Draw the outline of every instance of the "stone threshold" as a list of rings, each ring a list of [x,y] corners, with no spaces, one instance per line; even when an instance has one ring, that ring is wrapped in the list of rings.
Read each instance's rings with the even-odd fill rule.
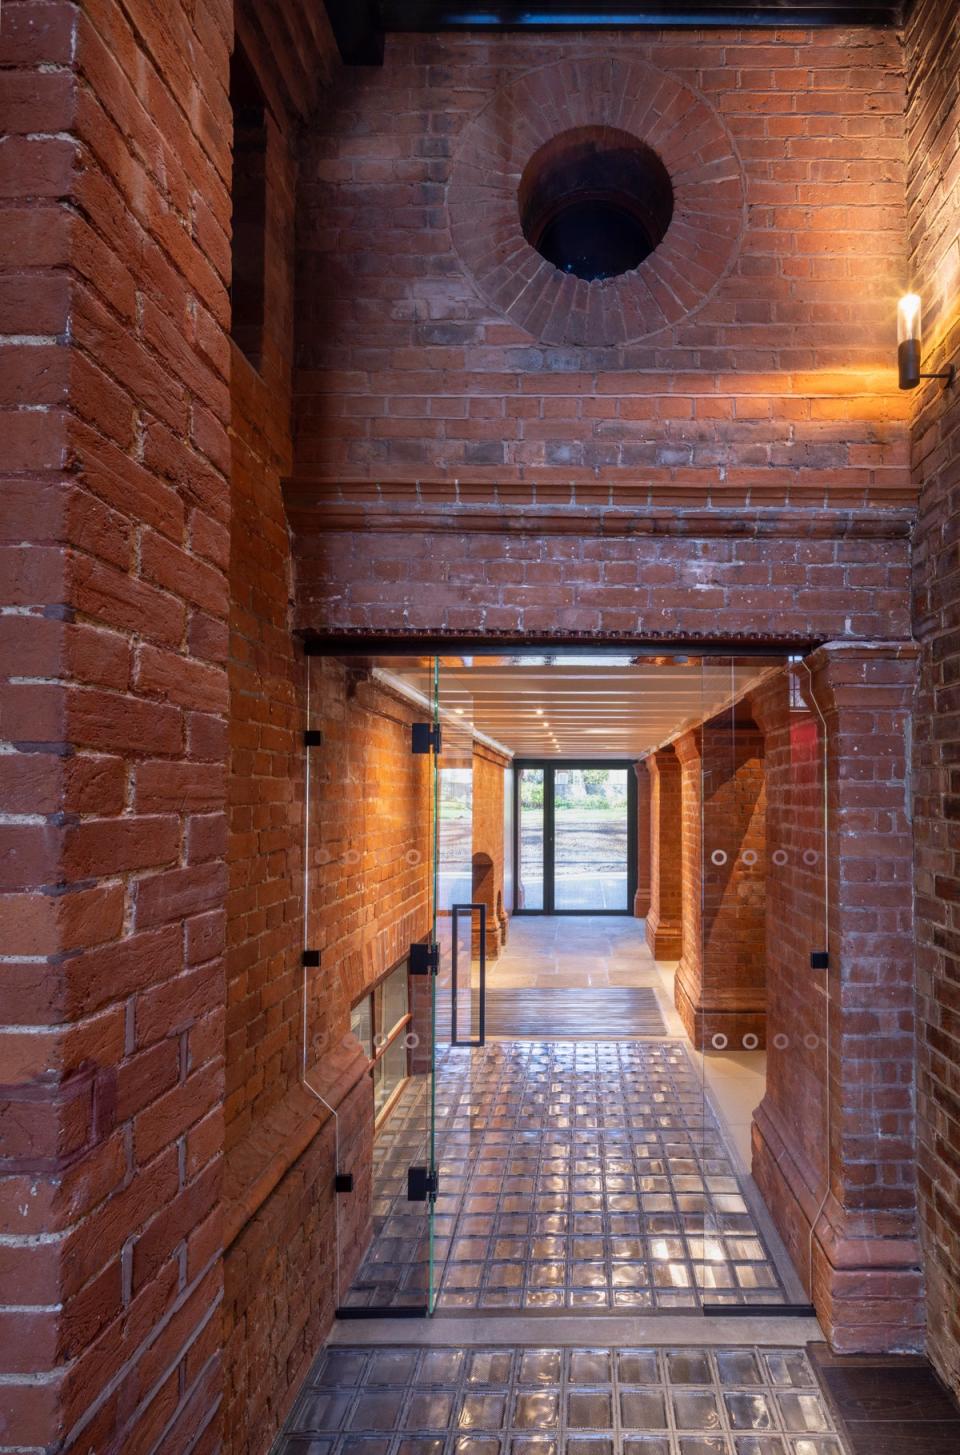
[[[750,1345],[777,1347],[801,1347],[822,1341],[822,1332],[816,1318],[780,1316],[743,1316],[739,1317],[662,1313],[637,1317],[614,1314],[545,1313],[504,1316],[473,1311],[468,1315],[449,1313],[421,1319],[378,1318],[336,1321],[328,1341],[332,1345],[486,1346],[490,1344],[619,1347],[689,1345],[727,1347]]]

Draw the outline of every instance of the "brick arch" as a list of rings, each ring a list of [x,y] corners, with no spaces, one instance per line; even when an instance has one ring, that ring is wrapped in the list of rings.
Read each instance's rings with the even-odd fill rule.
[[[738,249],[744,223],[744,189],[741,166],[731,135],[704,97],[676,77],[643,62],[591,56],[545,65],[503,86],[465,132],[455,158],[447,194],[451,234],[461,262],[485,300],[528,333],[548,344],[615,346],[635,342],[676,325],[702,308],[732,264]],[[674,195],[674,214],[661,245],[635,269],[610,279],[588,281],[562,272],[538,254],[523,235],[517,197],[522,173],[533,155],[561,133],[585,129],[601,135],[605,128],[628,134],[657,154],[669,173]]]

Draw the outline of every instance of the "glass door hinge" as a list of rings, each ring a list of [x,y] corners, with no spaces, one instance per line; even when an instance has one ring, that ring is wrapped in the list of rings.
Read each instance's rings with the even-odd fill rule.
[[[410,945],[408,968],[410,974],[415,975],[437,974],[439,970],[439,944],[416,942]]]
[[[814,969],[829,969],[829,955],[827,951],[812,951],[810,957],[810,966]]]
[[[320,966],[321,962],[321,952],[316,949],[307,949],[302,952],[302,965],[307,968],[316,968]]]
[[[414,754],[427,754],[432,752],[439,756],[441,750],[441,728],[439,723],[423,722],[412,723],[411,749]]]
[[[409,1166],[408,1171],[408,1200],[419,1202],[428,1201],[432,1202],[436,1200],[438,1193],[439,1180],[437,1171],[424,1166]]]
[[[304,745],[308,747],[314,747],[323,745],[323,732],[319,729],[307,729],[304,733]]]

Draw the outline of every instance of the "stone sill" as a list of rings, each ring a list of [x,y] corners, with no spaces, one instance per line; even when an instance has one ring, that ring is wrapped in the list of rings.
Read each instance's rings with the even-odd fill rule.
[[[281,1101],[272,1107],[227,1155],[224,1182],[224,1249],[228,1249],[255,1215],[293,1165],[332,1118],[337,1109],[369,1070],[370,1063],[356,1039],[350,1034],[309,1073],[309,1089],[301,1081],[289,1089]]]

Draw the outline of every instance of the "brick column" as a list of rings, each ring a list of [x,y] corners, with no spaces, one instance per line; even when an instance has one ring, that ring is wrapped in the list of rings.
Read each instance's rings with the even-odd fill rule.
[[[671,746],[654,753],[647,761],[650,783],[650,907],[646,919],[647,942],[655,959],[678,960],[682,948],[681,925],[681,902],[680,763],[674,750]]]
[[[486,904],[486,950],[488,961],[497,959],[507,938],[508,918],[503,899],[504,855],[504,774],[507,760],[485,744],[474,743],[473,753],[472,876],[472,902]],[[473,915],[472,938],[474,957],[479,955],[480,916]]]
[[[810,703],[826,742],[826,870],[824,882],[829,969],[811,970],[808,947],[778,945],[780,979],[788,983],[795,1007],[822,1007],[819,1020],[782,1018],[792,999],[782,990],[771,1005],[771,1054],[767,1094],[754,1119],[754,1175],[791,1250],[833,1346],[840,1351],[921,1348],[923,1338],[922,1283],[917,1235],[913,1101],[914,1045],[912,910],[912,842],[908,811],[907,740],[915,677],[915,648],[907,643],[830,643],[808,658]],[[820,1084],[820,1112],[812,1132],[799,1127],[793,1109],[804,1105],[811,1081]],[[769,718],[780,737],[779,753],[790,730],[783,699]],[[792,790],[794,808],[814,804],[815,779]],[[827,1153],[822,1171],[806,1143],[819,1143]],[[816,849],[811,840],[805,852],[812,865]],[[789,840],[771,858],[789,854]],[[808,925],[810,939],[817,931],[815,915]]]
[[[683,834],[683,952],[675,983],[675,1003],[692,1041],[706,1050],[756,1049],[765,1043],[765,929],[764,922],[765,806],[763,740],[752,719],[725,713],[684,736],[675,744],[682,771]]]
[[[633,911],[635,917],[645,919],[649,913],[651,902],[650,867],[651,857],[651,781],[647,761],[642,759],[634,764],[637,783],[637,879]]]

